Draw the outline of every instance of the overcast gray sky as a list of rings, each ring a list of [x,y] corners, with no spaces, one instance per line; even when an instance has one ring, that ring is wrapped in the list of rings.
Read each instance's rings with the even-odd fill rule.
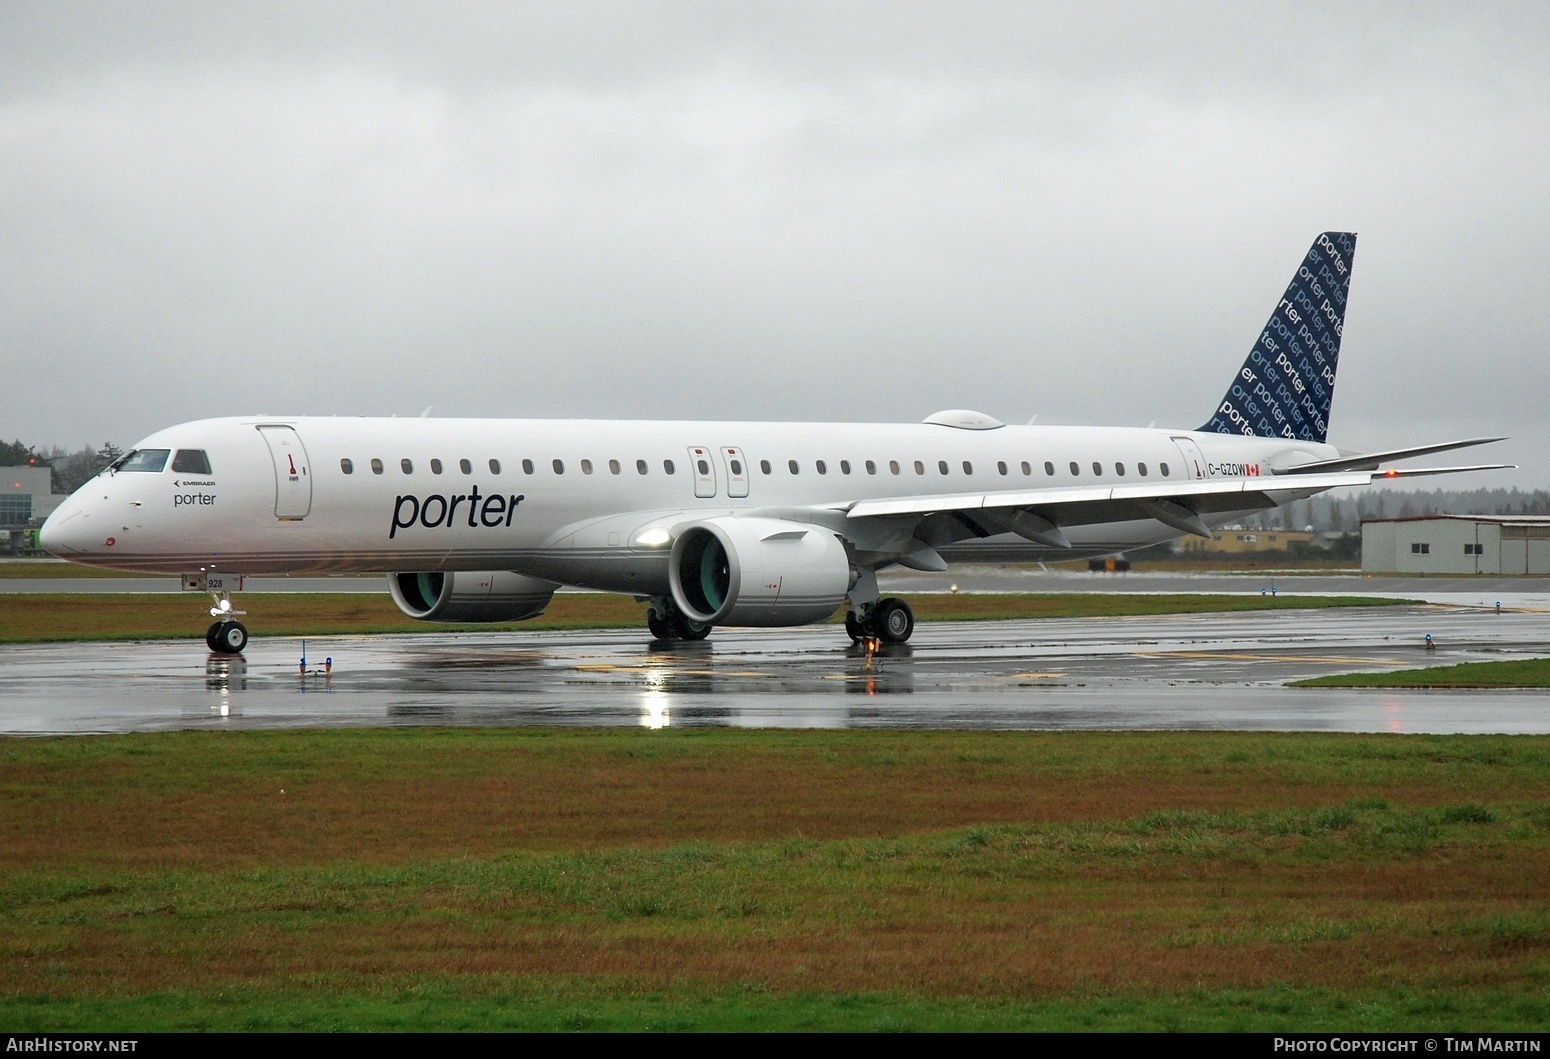
[[[1195,426],[1206,421],[1317,232],[1360,233],[1330,440],[1355,449],[1505,432],[1517,439],[1477,456],[1521,462],[1521,472],[1433,480],[1437,484],[1550,486],[1550,60],[1550,5],[1286,4],[613,4],[35,3],[0,2],[0,435],[44,444],[127,443],[174,421],[244,412],[572,417],[916,420],[941,407],[974,407],[1014,422]]]

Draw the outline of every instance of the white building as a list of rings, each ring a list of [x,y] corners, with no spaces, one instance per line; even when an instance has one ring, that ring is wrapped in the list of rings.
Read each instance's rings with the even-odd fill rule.
[[[1483,574],[1550,574],[1550,516],[1483,516],[1441,515],[1362,522],[1362,569],[1364,573]]]
[[[51,490],[51,469],[45,466],[0,467],[0,528],[27,527],[41,522],[65,498],[53,496]]]

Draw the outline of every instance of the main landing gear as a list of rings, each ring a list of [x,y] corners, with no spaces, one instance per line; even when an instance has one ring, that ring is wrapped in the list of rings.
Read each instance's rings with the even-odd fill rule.
[[[860,643],[868,638],[875,638],[886,644],[900,644],[909,640],[914,628],[914,619],[912,610],[904,600],[894,597],[886,597],[864,607],[859,615],[853,611],[847,611],[845,622],[847,632],[855,643]]]
[[[647,612],[647,625],[654,639],[660,641],[680,640],[699,641],[709,636],[713,626],[686,617],[671,599],[652,597]]]

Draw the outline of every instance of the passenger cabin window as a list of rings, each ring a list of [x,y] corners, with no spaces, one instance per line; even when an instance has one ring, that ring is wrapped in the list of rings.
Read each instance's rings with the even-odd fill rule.
[[[1044,469],[1047,476],[1053,476],[1055,473],[1055,468],[1053,463],[1047,460],[1044,464]]]
[[[875,475],[877,472],[877,467],[875,461],[871,460],[867,460],[865,463],[866,472],[870,475]]]
[[[1008,467],[1005,461],[998,461],[997,465],[998,473],[1005,477],[1008,473]]]
[[[1101,463],[1095,460],[1092,464],[1093,474],[1096,476],[1101,476],[1103,472]]]
[[[1125,476],[1125,465],[1121,462],[1116,462],[1115,469],[1117,476]]]
[[[384,469],[383,460],[374,457],[370,462],[371,468],[373,473],[379,475],[384,474]]]
[[[840,467],[842,474],[848,475],[851,474],[851,463],[847,460],[840,460]]]
[[[796,476],[799,472],[799,462],[793,459],[788,461],[788,465],[789,473]]]
[[[972,465],[970,461],[963,461],[963,471],[966,476],[971,476],[973,473]]]
[[[760,460],[760,467],[763,474],[768,475],[772,474],[772,466],[769,460]]]
[[[696,461],[696,469],[699,475],[705,476],[710,474],[710,467],[707,460],[702,458]],[[585,461],[582,462],[585,470]]]
[[[674,462],[670,459],[666,459],[663,461],[664,473],[672,476],[675,472],[675,467]]]
[[[581,470],[584,475],[591,475],[593,472],[593,467],[592,462],[588,459],[582,459],[580,462],[580,466]]]
[[[205,450],[178,450],[172,462],[172,471],[180,473],[208,475],[213,473]]]
[[[1148,470],[1146,462],[1139,462],[1137,466],[1138,472],[1140,476],[1145,477],[1148,475]]]
[[[535,471],[535,467],[533,461],[530,459],[523,459],[521,463],[524,474],[532,475]]]
[[[411,475],[413,472],[413,465],[410,459],[405,458],[400,461],[401,470],[404,475]]]
[[[459,466],[462,473],[468,475],[472,473],[472,465],[470,460],[466,458],[459,460]]]
[[[1032,467],[1028,461],[1021,461],[1021,470],[1024,476],[1030,476],[1032,473]]]
[[[116,465],[117,471],[134,472],[161,472],[166,466],[171,450],[167,449],[146,449],[144,450],[133,450]]]
[[[437,459],[431,459],[429,462],[429,466],[432,473],[436,475],[439,475],[443,473],[443,465],[441,460]]]
[[[815,461],[815,466],[818,474],[823,475],[827,473],[827,466],[825,461],[821,460]]]
[[[343,458],[340,460],[341,472],[347,475],[353,474],[353,462],[347,458]]]
[[[946,461],[938,461],[939,473],[945,476],[950,472]]]
[[[609,469],[611,474],[616,475],[621,474],[621,463],[616,459],[609,459]]]
[[[1079,464],[1075,461],[1071,461],[1069,465],[1070,473],[1074,476],[1079,476],[1080,472]]]
[[[917,475],[925,475],[925,468],[923,462],[918,460],[914,462],[914,468]]]
[[[1161,463],[1159,467],[1162,477],[1168,477],[1170,473],[1169,466],[1167,463]]]
[[[900,464],[896,461],[889,461],[890,472],[894,475],[899,475],[901,472]]]
[[[643,459],[637,459],[636,463],[636,467],[638,474],[643,476],[648,474],[648,463]]]
[[[557,475],[562,475],[564,472],[564,465],[562,460],[558,459],[553,459],[552,464],[553,472]]]
[[[742,476],[743,472],[743,467],[740,460],[733,458],[729,463],[731,474],[735,476]]]
[[[491,458],[488,462],[490,473],[494,475],[499,475],[501,472],[501,466],[499,460]]]

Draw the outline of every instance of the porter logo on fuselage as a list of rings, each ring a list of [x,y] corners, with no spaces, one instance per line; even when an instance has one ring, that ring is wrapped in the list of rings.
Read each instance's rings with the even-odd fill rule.
[[[525,495],[481,494],[476,484],[469,494],[446,496],[434,493],[421,498],[412,494],[400,495],[396,498],[392,515],[389,538],[394,539],[399,530],[420,526],[425,528],[452,527],[460,516],[459,508],[466,504],[466,523],[469,528],[483,527],[488,528],[509,527],[518,505],[525,499]]]

